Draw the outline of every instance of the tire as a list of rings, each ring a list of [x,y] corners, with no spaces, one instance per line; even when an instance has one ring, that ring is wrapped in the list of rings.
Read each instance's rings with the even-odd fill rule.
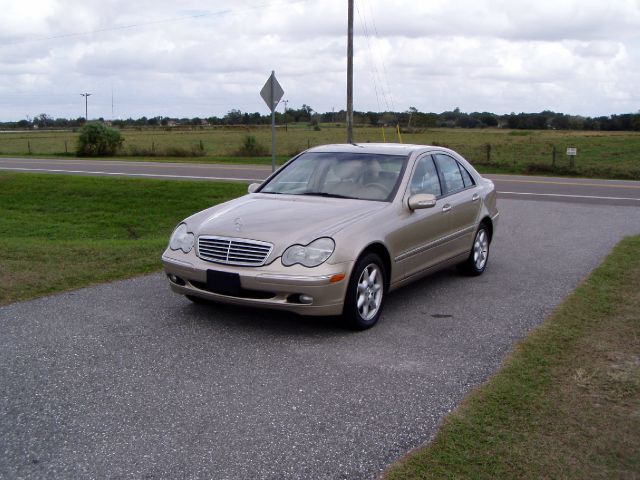
[[[462,263],[458,266],[460,271],[471,276],[478,276],[482,274],[486,268],[489,256],[489,250],[490,242],[489,229],[485,223],[481,223],[475,235],[472,247],[469,256],[466,261]]]
[[[359,259],[350,276],[343,311],[343,319],[348,327],[357,330],[365,330],[375,325],[380,317],[387,291],[387,275],[382,261],[378,255],[373,253],[368,253]]]
[[[197,296],[189,295],[185,295],[186,298],[192,302],[196,304],[203,305],[210,305],[211,301],[208,300]]]

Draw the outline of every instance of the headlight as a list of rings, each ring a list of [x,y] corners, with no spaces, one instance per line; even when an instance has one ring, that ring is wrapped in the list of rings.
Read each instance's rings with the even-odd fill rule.
[[[173,250],[182,250],[185,254],[191,251],[194,245],[194,234],[187,231],[187,227],[185,223],[181,223],[174,231],[170,239],[169,247]]]
[[[323,263],[330,257],[334,250],[335,246],[335,242],[330,238],[325,237],[315,240],[306,246],[298,245],[293,245],[286,249],[282,256],[282,263],[286,266],[291,266],[298,263],[307,267],[315,267]]]

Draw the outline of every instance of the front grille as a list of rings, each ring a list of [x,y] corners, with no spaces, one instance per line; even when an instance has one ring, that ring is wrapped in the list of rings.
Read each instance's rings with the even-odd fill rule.
[[[198,256],[204,260],[218,263],[242,266],[262,266],[271,252],[273,244],[259,241],[246,239],[211,236],[200,236],[198,239]]]

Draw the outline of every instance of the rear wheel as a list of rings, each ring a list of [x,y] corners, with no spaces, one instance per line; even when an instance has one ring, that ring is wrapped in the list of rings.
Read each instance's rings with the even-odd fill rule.
[[[474,276],[482,275],[486,267],[489,255],[489,250],[490,240],[488,227],[485,223],[481,223],[476,233],[470,254],[466,261],[459,265],[460,270],[469,275]]]
[[[382,312],[386,291],[386,273],[382,261],[379,256],[373,253],[368,253],[359,260],[353,270],[349,282],[343,312],[343,317],[349,327],[359,330],[363,330],[372,327],[378,320]]]

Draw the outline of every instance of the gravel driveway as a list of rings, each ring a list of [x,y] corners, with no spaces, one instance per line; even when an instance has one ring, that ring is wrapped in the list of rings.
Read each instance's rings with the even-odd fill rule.
[[[640,208],[510,200],[500,200],[501,218],[486,274],[478,278],[463,278],[453,271],[442,272],[390,295],[383,317],[374,329],[360,333],[345,331],[335,321],[224,306],[199,306],[171,293],[161,273],[0,307],[0,478],[65,478],[372,479],[401,455],[431,438],[443,416],[460,402],[463,396],[497,370],[514,343],[539,323],[603,258],[624,235],[640,234]]]

